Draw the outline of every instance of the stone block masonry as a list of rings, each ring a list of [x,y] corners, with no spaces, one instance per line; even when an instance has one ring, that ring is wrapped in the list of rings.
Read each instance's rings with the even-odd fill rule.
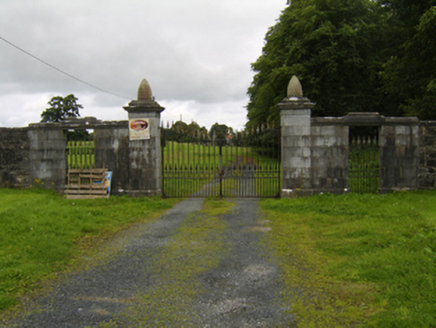
[[[37,183],[42,187],[54,189],[59,192],[63,192],[65,186],[67,173],[67,159],[66,146],[67,140],[66,135],[66,131],[61,123],[41,123],[37,124],[30,124],[28,132],[30,144],[29,151],[30,169],[29,171],[30,179],[33,184]]]
[[[27,128],[0,128],[0,187],[19,188],[28,188],[31,183],[29,172],[29,142],[30,142]]]
[[[419,128],[419,169],[418,173],[419,185],[422,188],[435,188],[436,178],[436,121],[421,121]]]

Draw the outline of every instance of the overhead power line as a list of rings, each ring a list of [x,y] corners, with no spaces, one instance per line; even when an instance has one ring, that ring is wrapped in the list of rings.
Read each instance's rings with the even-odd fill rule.
[[[0,39],[15,48],[29,56],[33,58],[55,70],[79,82],[91,87],[100,91],[108,94],[125,99],[129,99],[130,98],[108,91],[103,89],[76,77],[64,71],[45,61],[32,54],[18,46],[0,36]]]

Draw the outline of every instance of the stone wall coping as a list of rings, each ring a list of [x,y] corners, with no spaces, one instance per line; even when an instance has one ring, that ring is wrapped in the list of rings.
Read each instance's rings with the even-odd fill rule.
[[[312,102],[307,98],[305,97],[300,98],[296,97],[291,97],[289,98],[284,98],[281,103],[277,104],[277,106],[280,111],[287,110],[310,109],[311,109],[317,104]]]
[[[161,113],[165,108],[159,105],[156,101],[152,100],[133,100],[128,103],[128,106],[123,107],[127,112],[132,113],[152,112],[156,112]]]
[[[28,129],[28,127],[0,127],[0,133],[3,130],[14,131],[18,131],[22,130],[23,131],[27,131]]]
[[[381,125],[419,125],[420,121],[415,117],[387,117],[383,116],[376,112],[352,112],[347,115],[342,117],[317,117],[311,118],[311,124],[314,126],[339,125],[358,125],[362,126]],[[436,120],[434,123],[436,124]]]
[[[128,121],[104,121],[98,120],[94,118],[94,120],[87,118],[79,119],[81,118],[72,119],[66,120],[62,122],[38,123],[33,123],[29,124],[28,128],[33,130],[38,129],[60,130],[75,129],[92,129],[108,127],[128,127]]]
[[[422,126],[435,126],[436,128],[436,121],[427,121],[421,120],[420,122],[419,120],[419,125]]]

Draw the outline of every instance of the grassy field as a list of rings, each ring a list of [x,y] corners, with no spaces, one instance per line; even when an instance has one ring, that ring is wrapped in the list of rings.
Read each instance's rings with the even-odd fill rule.
[[[273,246],[280,266],[285,275],[286,295],[292,305],[301,327],[321,327],[352,326],[359,323],[369,327],[436,327],[436,191],[417,191],[378,195],[368,194],[326,195],[297,199],[265,200],[261,202],[264,213],[270,218],[271,233],[268,240]]]
[[[136,199],[113,197],[106,199],[82,200],[68,200],[57,194],[40,189],[26,190],[20,190],[0,189],[0,310],[9,308],[16,304],[17,297],[26,292],[38,288],[40,281],[51,276],[55,272],[62,271],[84,252],[95,246],[95,242],[102,240],[130,223],[151,220],[160,212],[171,207],[171,203],[157,198],[140,198]]]

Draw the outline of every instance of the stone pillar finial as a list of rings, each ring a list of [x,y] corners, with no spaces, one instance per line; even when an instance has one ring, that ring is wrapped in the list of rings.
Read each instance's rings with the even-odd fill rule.
[[[290,80],[288,84],[287,91],[287,96],[277,106],[279,110],[288,110],[286,109],[295,110],[299,110],[304,109],[309,110],[313,108],[316,104],[311,102],[308,98],[303,96],[302,86],[298,78],[294,75]]]
[[[139,86],[137,96],[137,100],[133,100],[129,102],[128,106],[123,107],[129,114],[129,118],[136,118],[135,113],[139,114],[147,112],[156,112],[160,113],[165,109],[159,105],[155,100],[154,96],[152,95],[152,91],[149,82],[144,78],[141,82]]]
[[[150,85],[146,79],[145,78],[141,81],[140,85],[138,89],[137,100],[142,101],[150,100],[154,100],[154,98],[152,95],[152,91]]]
[[[303,93],[302,86],[298,78],[294,75],[289,82],[287,89],[287,98],[303,98]]]

